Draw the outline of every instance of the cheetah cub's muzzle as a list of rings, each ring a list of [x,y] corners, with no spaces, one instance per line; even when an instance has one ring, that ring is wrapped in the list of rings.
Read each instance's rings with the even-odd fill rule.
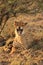
[[[16,29],[18,34],[23,34],[23,27],[17,27],[17,29]]]

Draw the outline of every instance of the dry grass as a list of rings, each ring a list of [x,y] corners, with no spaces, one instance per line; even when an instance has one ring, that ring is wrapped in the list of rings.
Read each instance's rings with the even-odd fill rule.
[[[0,50],[0,62],[2,62],[2,61],[6,63],[8,62],[8,65],[42,65],[43,63],[43,15],[38,13],[38,14],[34,16],[32,15],[18,14],[18,16],[17,17],[13,17],[8,20],[1,34],[3,37],[7,38],[7,36],[10,37],[8,36],[13,37],[12,33],[13,35],[15,30],[14,22],[17,21],[18,21],[18,22],[22,20],[23,22],[27,22],[28,24],[25,29],[26,29],[27,34],[25,35],[29,36],[27,37],[33,40],[30,44],[31,44],[31,45],[28,50],[22,50],[22,48],[20,52],[17,52],[21,49],[18,50],[18,48],[15,53],[11,54],[8,54],[11,52],[8,52],[4,51],[4,47],[1,47]],[[27,32],[27,30],[28,30],[28,31]],[[10,38],[9,37],[9,39],[10,39]],[[9,41],[8,40],[8,42],[9,42]],[[2,51],[2,49],[3,49],[3,50]],[[6,65],[6,64],[5,63],[5,65]]]
[[[0,36],[1,36],[5,37],[3,38],[6,39],[6,44],[4,46],[0,46],[0,65],[43,65],[43,0],[0,0]],[[28,47],[28,48],[24,50],[22,47],[23,46],[19,44],[15,44],[19,47],[15,49],[13,47],[13,52],[14,50],[16,51],[11,54],[12,50],[13,45],[12,47],[13,44],[9,44],[12,42],[13,38],[15,39],[15,29],[14,22],[16,21],[21,22],[19,21],[23,22],[27,22],[28,23],[26,27],[25,28],[26,35],[23,36],[26,36],[27,40],[28,38],[28,43],[27,41],[28,45],[31,45],[29,46]],[[22,42],[22,43],[26,41],[25,40],[23,41]],[[11,41],[10,43],[8,42]],[[0,43],[1,45],[1,41]]]

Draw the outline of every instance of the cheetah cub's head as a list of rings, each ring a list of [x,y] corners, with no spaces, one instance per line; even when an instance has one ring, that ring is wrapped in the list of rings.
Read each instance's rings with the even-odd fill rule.
[[[15,22],[15,33],[17,37],[19,35],[20,36],[24,34],[24,29],[27,23],[19,22]]]

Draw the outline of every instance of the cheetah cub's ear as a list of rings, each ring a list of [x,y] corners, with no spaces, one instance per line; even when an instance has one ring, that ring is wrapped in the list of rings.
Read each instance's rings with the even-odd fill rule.
[[[27,25],[27,23],[24,24]]]
[[[18,26],[18,22],[16,20],[14,23],[15,26]]]

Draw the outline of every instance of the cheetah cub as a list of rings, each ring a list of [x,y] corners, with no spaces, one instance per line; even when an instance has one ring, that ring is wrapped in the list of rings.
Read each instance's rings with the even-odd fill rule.
[[[16,51],[15,47],[18,47],[22,45],[24,48],[24,46],[26,42],[22,42],[25,41],[24,36],[25,30],[24,32],[25,27],[27,24],[28,23],[18,22],[15,21],[14,25],[15,27],[15,37],[13,38],[9,38],[6,43],[7,45],[6,46],[11,44],[8,44],[12,41],[14,42],[12,43],[13,45],[12,49],[11,54],[15,51]],[[7,48],[8,50],[8,47]]]
[[[20,22],[16,22],[14,23],[15,27],[15,38],[13,39],[14,41],[13,40],[13,45],[12,49],[11,54],[15,51],[15,47],[21,47],[19,48],[23,47],[24,49],[24,42],[22,41],[24,41],[23,37],[25,32],[24,29],[27,24],[27,23]]]

